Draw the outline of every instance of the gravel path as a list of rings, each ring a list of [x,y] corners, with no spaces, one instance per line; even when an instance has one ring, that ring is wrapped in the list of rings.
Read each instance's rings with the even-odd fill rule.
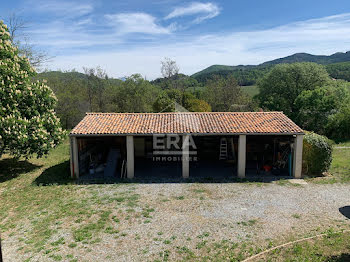
[[[141,222],[135,218],[120,222],[119,230],[126,236],[117,238],[109,234],[103,234],[101,243],[95,243],[87,253],[85,248],[74,249],[73,255],[80,258],[84,261],[144,261],[159,258],[158,254],[166,249],[173,250],[179,246],[185,246],[191,249],[195,250],[198,243],[204,238],[210,241],[220,241],[226,239],[237,241],[250,241],[257,242],[269,239],[277,239],[281,241],[291,236],[301,236],[329,228],[349,227],[350,220],[339,212],[339,208],[350,205],[350,185],[346,184],[319,185],[315,184],[297,185],[260,184],[230,183],[218,184],[203,183],[194,184],[184,183],[164,184],[133,184],[134,192],[140,195],[139,201],[140,205],[155,209],[147,223]],[[117,187],[106,185],[102,191],[100,186],[98,192],[101,198],[116,194],[123,189],[124,185]],[[12,258],[8,261],[15,261],[15,248],[11,243],[4,241],[3,248],[5,258]],[[70,235],[68,231],[62,235]],[[171,260],[177,258],[169,256]],[[175,252],[171,253],[176,256]]]
[[[182,184],[151,184],[149,185],[139,185],[137,191],[142,195],[141,199],[145,199],[150,204],[156,202],[160,194],[170,197],[178,195],[184,196],[184,200],[169,201],[166,205],[158,205],[157,215],[153,221],[156,227],[162,228],[175,233],[186,232],[191,235],[196,234],[195,230],[208,231],[217,239],[223,238],[238,239],[245,236],[248,230],[246,226],[239,226],[239,223],[254,220],[257,227],[253,231],[258,232],[257,237],[263,239],[278,236],[293,229],[307,230],[315,226],[315,223],[331,223],[337,220],[347,220],[339,211],[339,208],[350,205],[350,185],[315,185],[311,184],[300,186],[282,186],[270,184],[261,186],[240,184],[198,184],[194,185]],[[195,193],[197,189],[205,191],[202,193]]]

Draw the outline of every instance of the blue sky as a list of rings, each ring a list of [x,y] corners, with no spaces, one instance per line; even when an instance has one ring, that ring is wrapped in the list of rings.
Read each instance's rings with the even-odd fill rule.
[[[237,65],[242,64],[255,64],[299,52],[306,52],[314,54],[329,54],[350,50],[350,1],[346,0],[333,1],[295,0],[291,1],[261,0],[182,1],[176,0],[166,0],[144,1],[139,0],[119,1],[86,1],[12,0],[1,3],[0,17],[5,20],[13,11],[29,22],[25,31],[33,45],[48,52],[54,58],[45,66],[51,70],[59,69],[64,70],[75,69],[82,72],[82,66],[91,67],[99,65],[106,70],[111,77],[120,77],[139,72],[149,80],[160,76],[160,62],[165,56],[177,60],[181,72],[191,74],[213,64]]]

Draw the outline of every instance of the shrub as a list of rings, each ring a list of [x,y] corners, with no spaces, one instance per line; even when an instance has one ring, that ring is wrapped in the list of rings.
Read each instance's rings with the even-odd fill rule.
[[[305,174],[316,175],[320,175],[324,172],[328,171],[332,161],[332,146],[331,142],[327,137],[319,135],[315,133],[311,132],[307,132],[304,138],[303,143],[303,170]]]

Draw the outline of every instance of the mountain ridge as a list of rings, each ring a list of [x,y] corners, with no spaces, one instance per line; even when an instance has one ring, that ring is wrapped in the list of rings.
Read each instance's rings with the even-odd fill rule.
[[[254,69],[268,67],[278,64],[284,63],[307,62],[314,62],[320,64],[326,65],[335,63],[346,62],[350,62],[350,51],[345,52],[338,52],[328,56],[326,55],[315,55],[307,53],[296,53],[285,57],[279,58],[273,60],[267,61],[257,65],[239,65],[235,66],[214,64],[202,70],[191,75],[191,77],[196,78],[204,74],[208,74],[217,72],[228,71],[233,71],[237,70],[241,71],[249,69]]]

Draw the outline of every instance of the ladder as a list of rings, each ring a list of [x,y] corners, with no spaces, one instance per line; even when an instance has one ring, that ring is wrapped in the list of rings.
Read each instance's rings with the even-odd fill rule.
[[[228,148],[227,139],[225,138],[221,138],[220,141],[220,151],[219,160],[227,160],[228,156]]]

